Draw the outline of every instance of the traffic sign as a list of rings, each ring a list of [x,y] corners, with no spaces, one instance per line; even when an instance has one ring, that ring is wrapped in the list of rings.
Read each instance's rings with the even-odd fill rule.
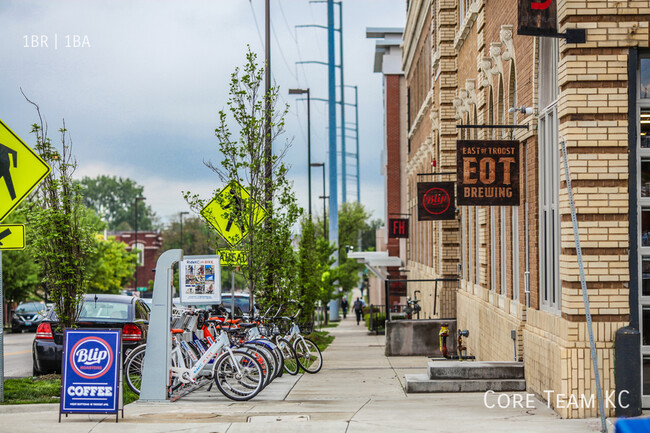
[[[21,224],[8,224],[6,225],[0,225],[0,250],[21,250],[25,248],[25,226]]]
[[[243,251],[239,250],[221,250],[216,252],[220,257],[221,266],[234,267],[243,267],[247,265],[247,258]]]
[[[0,119],[0,222],[19,205],[18,204],[50,173],[50,168],[41,157],[29,147],[6,125]]]
[[[246,237],[250,230],[247,224],[241,224],[243,217],[237,215],[238,212],[246,212],[252,209],[254,214],[253,221],[253,225],[257,225],[266,218],[267,214],[265,209],[250,197],[250,194],[247,189],[240,185],[237,181],[233,180],[224,188],[202,209],[200,213],[207,222],[214,227],[224,240],[233,247],[240,243],[242,239]]]

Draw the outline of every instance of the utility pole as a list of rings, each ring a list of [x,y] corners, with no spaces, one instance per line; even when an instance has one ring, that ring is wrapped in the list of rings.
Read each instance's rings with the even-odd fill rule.
[[[338,161],[337,148],[336,103],[335,57],[334,32],[334,0],[327,0],[327,26],[328,48],[328,102],[329,124],[329,182],[330,186],[329,197],[330,212],[329,231],[329,239],[335,243],[334,266],[338,266],[338,186],[337,171]]]
[[[346,141],[345,124],[346,126],[345,117],[345,95],[344,72],[343,36],[343,24],[342,1],[337,2],[339,9],[339,40],[340,62],[340,79],[341,97],[340,102],[341,124],[341,144],[342,166],[342,203],[346,203],[347,199],[347,164]]]
[[[360,164],[359,141],[359,137],[358,102],[358,88],[355,84],[353,87],[355,91],[355,126],[356,130],[355,134],[356,138],[356,163],[357,201],[359,203],[361,203],[360,196]],[[359,251],[361,251],[361,247],[359,247]]]
[[[268,204],[272,201],[272,164],[271,160],[272,154],[271,129],[271,120],[270,116],[271,104],[270,96],[271,80],[271,59],[270,36],[270,0],[265,0],[265,130],[265,147],[264,151],[265,159],[265,199]]]

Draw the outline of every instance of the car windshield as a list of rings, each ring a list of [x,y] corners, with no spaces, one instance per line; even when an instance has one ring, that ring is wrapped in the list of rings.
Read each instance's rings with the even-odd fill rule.
[[[39,303],[26,303],[28,304],[23,304],[19,305],[16,311],[16,312],[21,313],[33,313],[40,312],[44,310],[44,305]]]
[[[92,300],[84,303],[80,313],[79,321],[88,320],[128,320],[129,305],[131,304],[123,303],[117,303],[101,301],[93,302]]]
[[[235,306],[240,308],[246,315],[249,311],[249,298],[245,297],[235,296]],[[232,295],[222,295],[222,302],[221,300],[223,306],[229,309],[231,305],[232,299]]]

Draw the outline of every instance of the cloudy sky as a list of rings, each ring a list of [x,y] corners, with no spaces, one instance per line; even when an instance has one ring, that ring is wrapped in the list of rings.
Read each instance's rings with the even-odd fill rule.
[[[214,132],[218,111],[226,105],[229,76],[235,67],[243,64],[247,44],[263,58],[264,0],[128,0],[93,1],[60,0],[0,1],[0,102],[0,118],[29,145],[35,142],[28,132],[37,115],[20,93],[20,88],[41,107],[53,139],[64,117],[79,165],[76,176],[114,175],[132,178],[144,187],[148,205],[166,222],[188,209],[180,191],[190,191],[208,197],[223,186],[216,175],[203,165],[203,160],[217,160],[217,144]],[[293,140],[292,148],[286,158],[300,203],[307,208],[306,104],[287,94],[291,87],[309,87],[313,97],[327,97],[327,67],[318,65],[296,65],[296,61],[327,60],[326,30],[294,27],[301,24],[326,24],[326,5],[305,0],[271,0],[273,80],[281,89],[281,101],[291,104],[284,139]],[[358,85],[361,168],[361,202],[377,217],[383,217],[384,195],[379,163],[383,137],[381,74],[372,73],[375,41],[365,38],[365,27],[403,27],[405,18],[404,0],[344,0],[343,9],[345,84]],[[312,101],[312,162],[327,161],[327,108],[324,102]],[[322,213],[322,171],[313,170],[313,211]],[[350,107],[346,113],[348,123],[354,119],[354,109]],[[355,186],[348,185],[348,197],[357,195]],[[348,90],[345,102],[354,100],[353,90]],[[83,46],[75,48],[75,40]]]

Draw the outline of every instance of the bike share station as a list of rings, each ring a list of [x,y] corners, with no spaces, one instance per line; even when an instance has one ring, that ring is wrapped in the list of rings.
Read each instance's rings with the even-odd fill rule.
[[[140,402],[169,402],[167,389],[170,375],[172,342],[171,335],[172,300],[173,290],[173,265],[179,262],[179,288],[181,296],[181,304],[194,304],[215,302],[220,303],[221,288],[220,267],[220,259],[219,255],[201,256],[183,256],[182,250],[176,249],[164,252],[158,259],[155,274],[147,344],[147,349],[145,353],[141,387]],[[187,289],[185,285],[185,270],[195,262],[205,262],[210,261],[210,266],[216,265],[212,270],[212,292],[203,294],[195,294],[191,299],[187,299]]]

